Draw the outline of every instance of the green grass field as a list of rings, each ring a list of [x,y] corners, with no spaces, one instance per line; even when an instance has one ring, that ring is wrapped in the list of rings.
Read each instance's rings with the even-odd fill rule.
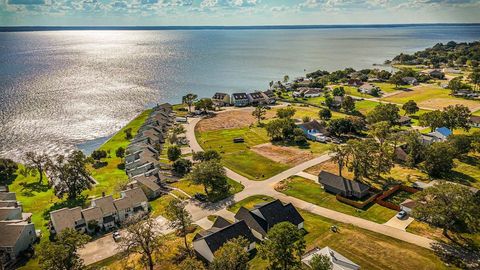
[[[329,219],[300,210],[300,213],[305,220],[305,228],[307,232],[305,236],[307,251],[316,247],[322,248],[328,246],[334,249],[358,264],[364,269],[428,269],[447,269],[439,259],[429,250],[373,232],[361,229],[352,225],[336,222]],[[273,198],[266,196],[258,195],[244,199],[229,207],[229,210],[235,213],[241,206],[251,209],[255,205],[273,200]],[[267,262],[257,256],[250,262],[250,269],[261,270],[266,268]],[[329,230],[332,225],[336,225],[339,229],[339,233],[334,233]]]
[[[336,200],[335,195],[325,192],[320,185],[312,181],[298,176],[295,176],[283,181],[288,184],[286,186],[281,192],[289,196],[295,197],[314,204],[340,212],[350,215],[355,216],[379,223],[384,223],[394,216],[396,212],[387,208],[381,206],[377,204],[373,204],[365,210],[361,210]]]
[[[218,130],[201,132],[196,132],[197,140],[204,150],[208,150],[212,149],[218,151],[222,156],[222,161],[225,166],[242,175],[252,180],[264,180],[289,168],[289,166],[275,162],[253,152],[249,148],[253,146],[269,142],[269,139],[264,128],[259,128],[255,127],[251,128],[247,128]],[[233,138],[240,137],[245,138],[245,143],[233,143]]]
[[[102,161],[108,162],[108,165],[97,169],[90,167],[92,177],[96,179],[98,183],[91,191],[85,192],[91,196],[99,196],[104,192],[107,194],[115,194],[115,189],[119,185],[128,181],[128,178],[124,170],[117,168],[118,165],[122,163],[122,159],[115,156],[115,151],[120,147],[126,148],[129,145],[130,141],[126,139],[124,131],[130,127],[132,130],[132,135],[135,136],[138,130],[151,113],[151,109],[150,109],[143,112],[124,127],[99,148],[98,150],[105,150],[110,155],[106,159],[102,159]]]
[[[171,186],[175,187],[182,190],[183,191],[191,196],[193,196],[197,193],[205,194],[203,185],[199,185],[195,184],[190,180],[185,179],[171,184]],[[244,186],[237,182],[227,177],[227,181],[230,186],[230,190],[229,193],[219,195],[211,194],[211,197],[208,199],[212,202],[215,202],[226,198],[227,197],[239,192],[243,190]]]

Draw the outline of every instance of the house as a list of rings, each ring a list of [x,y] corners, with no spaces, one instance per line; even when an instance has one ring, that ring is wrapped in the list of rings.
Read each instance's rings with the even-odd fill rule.
[[[265,104],[266,104],[267,101],[266,101],[265,97],[262,92],[255,92],[247,94],[248,99],[250,104],[254,105]]]
[[[246,93],[235,93],[233,94],[232,95],[232,103],[233,103],[235,107],[244,107],[249,105],[249,99]]]
[[[103,196],[102,197],[94,199],[93,198],[91,205],[94,207],[99,207],[102,213],[102,221],[101,223],[103,227],[103,229],[108,230],[114,227],[115,227],[115,223],[118,219],[118,215],[117,210],[114,204],[114,200],[112,195],[106,196],[101,195]]]
[[[302,263],[306,265],[307,267],[311,268],[311,261],[315,255],[321,256],[319,255],[327,256],[330,260],[332,264],[332,270],[356,270],[360,269],[360,266],[356,264],[341,254],[327,246],[321,249],[316,248],[306,253],[302,258]]]
[[[117,211],[118,221],[122,222],[126,221],[129,217],[136,215],[142,215],[148,212],[148,200],[145,194],[142,189],[137,187],[138,188],[129,189],[121,192],[121,198],[113,200],[113,203]]]
[[[225,93],[220,93],[218,92],[213,95],[212,100],[215,106],[224,107],[222,106],[227,106],[231,104],[230,97],[230,95]]]
[[[150,176],[148,175],[153,175],[159,172],[159,170],[158,166],[159,166],[158,162],[149,162],[127,171],[128,176],[130,177],[134,177],[140,175],[145,175]]]
[[[285,205],[279,199],[262,205],[257,205],[253,210],[249,210],[243,207],[239,209],[235,216],[235,221],[245,221],[255,237],[261,240],[266,236],[269,230],[275,225],[282,222],[289,222],[298,227],[298,229],[302,229],[304,225],[304,220],[303,218],[291,203]]]
[[[411,85],[418,85],[418,80],[414,77],[404,77],[401,79],[404,84]]]
[[[359,79],[349,79],[348,81],[348,85],[350,86],[359,87],[363,85],[364,83]]]
[[[372,95],[373,94],[380,91],[380,88],[372,84],[369,83],[365,83],[359,87],[358,90],[360,93]]]
[[[101,228],[103,228],[103,214],[100,208],[98,207],[92,207],[94,206],[87,208],[82,210],[81,213],[84,219],[86,226],[87,232],[91,233]]]
[[[275,104],[276,102],[276,97],[275,93],[271,90],[266,90],[268,91],[264,91],[263,94],[265,98],[267,104]]]
[[[81,232],[86,232],[86,224],[81,212],[81,207],[76,207],[74,208],[64,208],[50,212],[51,228],[53,233],[60,234],[64,229],[69,228],[77,230]]]
[[[193,247],[197,256],[211,263],[214,259],[214,253],[227,242],[236,238],[241,237],[245,238],[249,243],[247,251],[251,251],[255,248],[255,244],[258,240],[254,236],[244,220],[236,221],[234,224],[221,217],[217,217],[216,221],[210,229],[202,231],[195,235],[193,242]]]
[[[436,138],[440,141],[446,141],[448,137],[452,134],[452,131],[449,129],[445,127],[439,127],[441,128],[436,128],[434,132],[429,133],[428,135],[432,136]]]
[[[408,214],[410,215],[411,214],[414,207],[416,206],[417,202],[413,200],[409,199],[407,199],[401,203],[400,204],[400,209],[404,211]]]
[[[321,95],[324,89],[320,88],[316,88],[304,87],[300,87],[302,88],[297,88],[292,94],[293,97],[300,97],[309,98],[322,96]]]
[[[322,171],[319,175],[319,183],[323,185],[324,189],[328,192],[348,198],[352,198],[361,199],[368,195],[370,187],[360,182],[346,179],[345,178],[331,173],[326,171]]]
[[[325,125],[320,124],[317,120],[313,120],[308,122],[298,125],[298,126],[304,133],[307,138],[308,139],[313,141],[326,142],[327,138],[326,136],[330,135],[329,134],[325,126]]]
[[[440,79],[444,79],[445,77],[445,73],[440,70],[436,69],[434,70],[432,70],[428,72],[428,76],[429,75],[433,78]]]
[[[480,127],[480,116],[471,116],[470,119],[470,125],[473,127]]]
[[[22,252],[30,248],[37,239],[37,236],[34,225],[31,221],[32,213],[24,213],[23,209],[16,199],[16,194],[8,191],[8,185],[0,193],[0,266],[14,263]]]
[[[412,119],[408,116],[402,116],[397,120],[397,124],[401,126],[410,126],[412,123]]]
[[[340,108],[344,100],[344,96],[334,96],[333,98],[333,102],[332,106],[336,108]]]
[[[133,181],[131,183],[135,184],[141,188],[147,197],[149,199],[153,199],[158,197],[162,194],[163,190],[162,192],[161,182],[158,176],[159,175],[144,176],[146,175],[139,175],[130,179]]]
[[[399,146],[394,149],[395,160],[398,162],[406,162],[408,158],[408,154],[405,152],[404,147],[405,146]]]

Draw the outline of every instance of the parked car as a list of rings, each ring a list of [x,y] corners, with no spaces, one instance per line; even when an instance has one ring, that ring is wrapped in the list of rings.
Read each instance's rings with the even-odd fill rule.
[[[407,216],[407,212],[403,210],[401,210],[401,211],[397,213],[396,217],[399,219],[403,219]]]
[[[194,196],[194,198],[202,202],[204,202],[208,201],[208,197],[204,194],[200,193],[195,193]]]
[[[122,237],[119,231],[114,231],[116,232],[113,232],[112,236],[115,242],[119,242],[122,238]]]

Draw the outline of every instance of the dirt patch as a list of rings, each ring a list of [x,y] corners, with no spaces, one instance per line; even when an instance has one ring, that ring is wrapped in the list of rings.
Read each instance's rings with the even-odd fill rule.
[[[206,131],[226,129],[240,128],[245,127],[257,122],[256,118],[252,116],[253,108],[245,108],[247,109],[234,110],[218,113],[214,117],[204,119],[199,122],[195,128],[199,131]],[[265,116],[267,119],[275,117],[276,110],[268,110]]]
[[[314,175],[319,175],[321,171],[326,171],[334,174],[338,174],[338,164],[331,161],[327,161],[322,163],[321,163],[311,167],[305,170],[305,172]],[[347,178],[352,179],[353,179],[353,174],[344,169],[342,172],[342,175]]]
[[[461,104],[468,107],[471,111],[475,111],[479,109],[480,109],[480,103],[476,101],[470,100],[462,100],[443,98],[434,98],[427,100],[423,101],[418,104],[421,107],[426,107],[436,109],[442,109],[447,106],[452,105]]]
[[[271,143],[266,143],[255,146],[250,149],[254,152],[267,158],[277,162],[289,165],[297,165],[313,158],[315,158],[313,154],[307,151],[302,150],[291,147],[281,146],[272,145]]]

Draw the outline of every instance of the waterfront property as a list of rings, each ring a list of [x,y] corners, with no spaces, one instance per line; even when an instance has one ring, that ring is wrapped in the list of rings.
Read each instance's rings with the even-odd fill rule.
[[[232,96],[232,102],[235,107],[244,107],[249,105],[249,99],[246,93],[233,93]]]
[[[231,99],[229,94],[217,92],[213,95],[212,100],[215,106],[221,107],[230,105],[231,103]]]
[[[265,98],[267,104],[275,104],[276,102],[276,98],[277,100],[275,93],[271,90],[266,90],[268,91],[264,91],[263,94]]]
[[[69,208],[64,208],[50,212],[51,226],[51,232],[57,234],[67,228],[74,229],[83,232],[93,232],[100,229],[109,230],[126,221],[128,217],[135,215],[143,215],[148,213],[148,200],[141,188],[136,188],[121,191],[120,198],[114,199],[112,195],[99,197],[92,200],[90,208],[81,209],[81,207]]]
[[[318,97],[322,95],[323,89],[321,88],[315,88],[303,87],[299,87],[301,88],[297,88],[292,94],[293,97],[302,97],[307,98]]]
[[[22,252],[32,247],[37,238],[35,227],[31,220],[32,214],[23,212],[23,209],[21,205],[17,200],[15,192],[9,192],[8,189],[0,192],[0,265],[7,266],[14,263],[19,257]]]
[[[250,104],[254,106],[258,105],[262,105],[267,103],[267,101],[265,97],[262,92],[255,92],[247,94],[248,99]]]

